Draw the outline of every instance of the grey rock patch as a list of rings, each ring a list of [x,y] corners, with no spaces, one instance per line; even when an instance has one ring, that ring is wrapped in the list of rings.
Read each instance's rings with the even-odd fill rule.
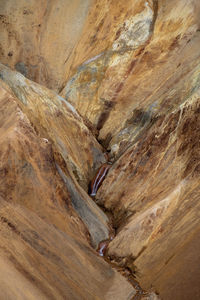
[[[26,65],[22,62],[18,62],[17,64],[16,62],[15,69],[26,77],[27,77],[28,71],[28,69]]]
[[[101,241],[109,238],[109,233],[108,218],[104,213],[92,200],[81,187],[77,187],[70,177],[65,174],[57,164],[56,165],[57,169],[67,188],[71,197],[72,205],[86,226],[91,236],[91,241],[94,248],[96,249]]]

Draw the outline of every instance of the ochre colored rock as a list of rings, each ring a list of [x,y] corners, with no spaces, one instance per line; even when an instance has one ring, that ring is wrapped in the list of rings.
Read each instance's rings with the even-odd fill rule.
[[[1,86],[0,91],[0,118],[1,122],[0,135],[1,137],[0,142],[1,146],[0,157],[1,166],[0,189],[0,194],[7,202],[21,204],[33,211],[48,222],[53,224],[62,230],[67,232],[76,233],[78,228],[81,236],[85,237],[86,230],[71,206],[71,200],[63,182],[56,170],[51,144],[45,139],[38,136],[27,118],[22,112],[15,102],[15,98],[11,95]]]
[[[136,292],[130,284],[118,273],[114,270],[105,262],[87,245],[81,241],[78,230],[76,237],[72,237],[51,224],[46,222],[33,212],[20,205],[6,202],[1,197],[0,202],[0,261],[1,271],[3,275],[0,280],[0,295],[1,299],[78,299],[90,300],[97,299],[99,300],[132,299]]]
[[[86,226],[90,234],[91,238],[92,245],[97,249],[99,244],[102,240],[108,239],[110,234],[110,226],[108,218],[105,214],[94,202],[82,188],[77,184],[76,180],[73,180],[69,173],[67,174],[63,172],[59,165],[56,164],[58,172],[63,180],[70,195],[72,205]]]
[[[149,291],[148,295],[135,295],[144,299],[155,299],[157,293],[165,300],[200,300],[199,210],[200,176],[200,6],[199,0],[129,0],[125,1],[103,0],[48,1],[2,0],[0,4],[0,59],[5,65],[0,64],[0,77],[4,82],[1,97],[0,124],[1,142],[0,161],[1,165],[0,210],[2,215],[0,226],[1,247],[0,264],[5,276],[0,282],[2,298],[23,298],[30,291],[30,299],[49,298],[61,299],[66,296],[70,299],[129,299],[136,293],[125,280],[95,254],[90,245],[96,248],[100,240],[108,240],[109,230],[107,217],[99,210],[86,193],[88,185],[99,167],[106,162],[103,152],[107,151],[108,160],[113,163],[94,200],[112,214],[116,237],[109,243],[106,253],[122,267],[133,271],[142,288]],[[30,241],[24,233],[31,231]],[[20,296],[18,287],[24,292]]]
[[[16,0],[1,0],[0,5],[0,25],[1,29],[0,42],[0,61],[19,71],[28,78],[55,90],[59,90],[65,79],[65,67],[69,58],[73,48],[80,37],[87,13],[90,6],[91,0],[67,0],[63,1],[55,0],[50,2],[45,0],[40,1],[34,0],[33,1],[19,0],[16,4]]]
[[[117,299],[131,299],[136,293],[135,289],[118,273],[99,257],[90,245],[90,234],[94,247],[103,239],[108,238],[108,231],[107,218],[99,208],[85,196],[84,192],[67,170],[63,171],[60,177],[61,170],[55,161],[51,144],[47,139],[38,136],[28,120],[16,103],[17,99],[6,88],[5,84],[1,82],[0,93],[0,175],[0,263],[2,275],[0,281],[0,299],[7,299]],[[79,217],[73,207],[78,211]]]
[[[58,91],[62,90],[61,95],[71,102],[87,123],[96,128],[99,132],[98,138],[105,146],[111,150],[111,156],[119,156],[134,142],[138,139],[160,113],[167,113],[180,105],[185,98],[199,83],[200,60],[198,51],[200,40],[199,30],[200,26],[199,16],[200,6],[199,1],[173,0],[160,2],[156,0],[128,0],[117,5],[115,1],[106,0],[84,1],[66,1],[62,4],[58,1],[49,2],[43,1],[39,4],[35,1],[28,3],[24,0],[18,1],[17,9],[13,10],[13,0],[2,1],[0,6],[2,27],[1,44],[1,61],[18,70],[28,77]]]
[[[134,142],[141,138],[145,130],[149,128],[156,117],[160,114],[172,111],[180,105],[199,83],[200,61],[199,51],[200,37],[199,31],[200,25],[199,17],[200,7],[198,0],[193,1],[173,0],[161,2],[157,1],[130,1],[122,2],[118,5],[113,1],[100,1],[93,7],[86,21],[83,34],[70,58],[69,67],[67,74],[67,83],[61,94],[75,106],[82,116],[96,126],[99,131],[98,139],[111,151],[111,156],[119,156]]]
[[[34,126],[39,133],[41,137],[47,138],[53,144],[54,150],[61,154],[65,162],[72,171],[79,182],[86,190],[91,176],[95,171],[105,160],[101,147],[83,122],[81,118],[71,104],[66,101],[54,92],[27,79],[19,73],[11,70],[0,63],[0,76],[10,87],[16,97],[21,108],[27,115]]]
[[[177,109],[166,116],[160,116],[148,132],[147,130],[142,139],[129,148],[113,165],[97,194],[96,201],[114,213],[115,219],[115,225],[118,229],[116,236],[109,245],[107,253],[111,256],[121,258],[123,264],[127,265],[135,271],[143,288],[149,289],[152,284],[163,299],[186,299],[191,298],[198,299],[200,291],[196,284],[193,290],[188,289],[188,285],[192,285],[195,280],[200,280],[200,275],[198,266],[200,261],[198,240],[199,222],[200,169],[200,89],[198,89]],[[192,275],[186,275],[186,269],[192,271]]]
[[[20,101],[5,90],[7,87],[2,81],[2,98],[1,103],[2,109],[0,117],[2,124],[1,128],[3,135],[2,144],[5,139],[5,145],[2,146],[3,163],[4,161],[3,171],[6,176],[2,178],[2,183],[1,187],[4,199],[8,198],[15,202],[20,200],[22,204],[24,202],[31,207],[34,206],[38,211],[42,213],[47,204],[42,200],[44,195],[47,202],[51,199],[52,202],[62,202],[60,213],[66,205],[72,205],[86,226],[90,234],[93,246],[97,248],[100,241],[108,238],[109,234],[109,228],[108,219],[105,215],[91,199],[87,194],[77,183],[71,171],[65,166],[63,172],[60,166],[56,162],[51,143],[45,138],[39,138],[28,120],[19,108],[15,101]],[[7,148],[11,147],[16,155],[11,159],[14,161],[19,161],[19,165],[17,165],[16,170],[7,163],[11,158],[6,158]],[[41,180],[41,187],[38,183],[38,189],[35,190],[35,184]],[[46,215],[50,218],[51,214],[47,211]],[[6,133],[11,132],[12,139],[9,139],[10,135]],[[40,203],[45,206],[43,210],[40,206]],[[27,203],[27,202],[27,197],[32,199]],[[52,211],[52,219],[54,219],[54,214]],[[58,222],[62,218],[58,216]],[[60,195],[62,200],[58,199]],[[73,145],[72,139],[70,144]],[[38,122],[37,126],[41,125]],[[49,168],[51,172],[49,174]],[[67,188],[67,194],[65,191]]]

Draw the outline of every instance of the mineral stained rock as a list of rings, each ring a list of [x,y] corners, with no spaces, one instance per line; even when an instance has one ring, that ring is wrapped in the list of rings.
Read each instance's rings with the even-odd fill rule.
[[[200,89],[198,89],[177,109],[170,114],[160,117],[142,139],[129,148],[112,167],[97,194],[97,201],[114,213],[117,230],[117,234],[109,246],[109,255],[121,258],[124,264],[137,271],[143,287],[148,288],[153,284],[164,299],[187,299],[191,297],[198,300],[200,293],[198,285],[193,286],[192,290],[187,287],[200,280],[199,263],[199,222],[200,168]],[[192,270],[192,274],[187,270]]]
[[[19,73],[11,70],[2,64],[0,64],[0,76],[4,82],[8,84],[16,97],[21,108],[28,116],[34,126],[41,136],[50,140],[53,144],[54,150],[60,153],[67,164],[73,172],[76,178],[86,190],[88,185],[90,176],[105,160],[101,147],[83,122],[81,118],[72,105],[52,91],[29,80]]]
[[[199,85],[200,59],[199,47],[200,41],[199,29],[200,25],[199,17],[200,5],[198,0],[192,1],[181,0],[159,1],[126,1],[126,4],[120,0],[117,6],[115,1],[108,1],[104,0],[94,6],[87,18],[82,36],[72,55],[66,85],[61,94],[76,107],[80,114],[94,124],[99,131],[99,139],[111,152],[113,156],[118,156],[137,139],[141,139],[144,131],[150,127],[153,120],[161,113],[172,111],[182,103],[193,91]]]
[[[56,227],[46,222],[33,212],[20,205],[9,203],[1,198],[0,205],[0,263],[2,275],[0,282],[1,287],[0,292],[1,299],[82,299],[87,300],[100,299],[132,299],[136,292],[130,284],[118,273],[92,251],[91,247],[82,242],[77,231],[77,237],[73,238]]]
[[[91,245],[96,249],[100,240],[107,240],[109,234],[108,219],[95,203],[96,202],[111,214],[116,235],[107,248],[107,255],[119,265],[133,271],[142,288],[150,291],[148,295],[135,295],[143,299],[156,299],[155,290],[163,300],[200,300],[199,210],[200,182],[200,0],[132,0],[122,1],[106,0],[26,1],[2,0],[0,4],[0,61],[0,76],[2,80],[0,119],[1,147],[0,157],[1,169],[0,206],[1,216],[1,247],[0,262],[5,277],[0,281],[2,298],[6,295],[7,299],[20,298],[19,291],[23,290],[22,298],[26,297],[29,290],[30,299],[46,298],[63,299],[66,295],[70,299],[131,299],[136,292],[127,282],[109,266],[95,255]],[[87,187],[96,172],[108,159],[112,165],[93,202],[87,194]]]
[[[108,228],[106,224],[107,218],[94,203],[84,199],[84,191],[80,192],[81,186],[76,190],[77,184],[70,188],[69,185],[73,183],[73,178],[66,178],[67,184],[59,174],[54,158],[51,144],[45,139],[38,136],[27,118],[16,103],[17,99],[5,89],[5,85],[1,82],[0,95],[0,118],[1,124],[0,133],[1,139],[0,168],[0,262],[2,275],[0,281],[1,290],[0,295],[1,299],[109,299],[131,299],[137,291],[118,273],[114,270],[96,254],[90,245],[90,231],[94,246],[103,239],[107,238],[106,232]],[[73,208],[72,190],[79,206],[85,205],[85,217],[78,211],[80,218]],[[93,224],[92,232],[89,222]]]
[[[79,40],[91,0],[68,0],[62,1],[58,0],[50,1],[44,0],[40,1],[34,0],[31,1],[21,0],[17,2],[14,0],[0,0],[0,25],[1,29],[0,42],[0,62],[6,64],[20,72],[28,78],[55,90],[59,90],[65,80],[65,67],[70,56],[72,50],[78,40]]]

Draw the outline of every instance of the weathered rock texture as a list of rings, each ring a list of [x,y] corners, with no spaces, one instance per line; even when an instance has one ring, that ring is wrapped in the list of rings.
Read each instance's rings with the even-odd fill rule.
[[[1,126],[0,130],[1,138],[1,148],[0,157],[1,167],[0,171],[1,173],[0,194],[3,199],[9,202],[22,204],[37,213],[40,217],[62,229],[67,231],[68,226],[72,232],[80,222],[75,222],[77,216],[74,214],[74,223],[70,216],[73,215],[70,198],[63,182],[57,173],[51,145],[46,139],[38,137],[30,122],[17,105],[13,96],[3,89],[1,83],[0,106],[1,107],[0,114]],[[80,234],[84,230],[80,229]]]
[[[63,1],[57,0],[50,1],[44,0],[40,1],[34,0],[31,1],[21,0],[17,2],[14,0],[1,0],[0,5],[0,25],[1,29],[0,42],[0,61],[16,69],[30,79],[54,89],[59,89],[65,79],[65,66],[72,50],[81,35],[82,29],[88,10],[91,0],[67,0]]]
[[[54,150],[59,152],[66,163],[72,170],[75,176],[81,185],[87,189],[91,173],[95,171],[98,166],[105,161],[104,155],[102,153],[102,149],[88,129],[84,124],[81,118],[71,104],[53,92],[27,79],[19,73],[12,71],[0,63],[0,76],[10,87],[15,95],[18,99],[19,104],[22,109],[26,113],[36,129],[42,137],[49,139],[54,144]]]
[[[73,238],[57,228],[41,219],[36,214],[22,206],[8,203],[1,198],[0,205],[0,261],[2,276],[0,281],[1,287],[0,295],[1,299],[83,299],[87,300],[100,299],[130,299],[134,296],[135,292],[133,288],[128,282],[92,251],[90,247],[79,240],[79,232],[77,232],[77,239]]]
[[[12,71],[4,65],[0,65],[0,75],[3,81],[1,121],[2,149],[1,156],[3,171],[1,188],[2,206],[6,205],[18,219],[18,208],[22,216],[35,219],[38,234],[46,244],[46,225],[49,229],[50,250],[56,244],[55,255],[61,256],[59,242],[66,249],[72,249],[68,237],[73,240],[74,255],[69,251],[74,261],[79,258],[80,263],[71,279],[73,284],[68,285],[70,299],[99,299],[127,299],[134,290],[118,275],[94,255],[90,242],[95,248],[101,239],[108,239],[108,219],[96,206],[86,194],[88,184],[97,169],[106,159],[103,153],[106,149],[113,165],[98,192],[95,201],[112,214],[116,235],[108,247],[108,255],[120,264],[132,270],[144,289],[155,289],[164,300],[200,299],[199,242],[200,151],[200,5],[199,0],[138,0],[116,1],[112,0],[74,1],[47,1],[3,0],[0,4],[1,33],[0,38],[0,60],[18,72]],[[53,254],[50,275],[45,279],[52,288],[52,279],[58,270],[63,274],[63,283],[66,279],[66,270],[72,272],[73,266],[65,267],[65,257],[61,263]],[[20,284],[29,277],[13,273],[14,262],[1,254],[2,267],[19,280]],[[26,222],[17,219],[15,225],[3,215],[2,226],[27,228]],[[115,291],[113,295],[107,294],[107,280],[111,289],[121,284],[125,286]],[[21,265],[35,265],[31,253]],[[13,99],[10,107],[5,100],[5,93]],[[64,291],[64,285],[55,287],[54,292]],[[75,283],[79,283],[86,278],[75,294]],[[27,79],[28,78],[43,84],[46,88]],[[15,259],[21,258],[20,251],[15,254]],[[14,251],[13,240],[8,251]],[[44,258],[41,266],[48,264]],[[60,292],[54,298],[63,297]],[[24,235],[18,234],[17,241]],[[94,280],[91,276],[101,276]],[[106,270],[112,273],[110,278]],[[34,283],[30,279],[31,289]],[[101,284],[102,277],[106,283]],[[46,269],[41,267],[40,273]],[[60,97],[54,92],[60,92]],[[83,264],[87,265],[85,272]]]
[[[0,73],[3,79],[8,81],[16,96],[12,95],[12,91],[6,84],[2,82],[3,87],[2,94],[8,95],[6,98],[15,100],[30,117],[34,124],[40,136],[48,137],[53,143],[53,147],[47,138],[39,138],[49,151],[38,160],[36,155],[36,162],[39,163],[38,171],[44,171],[39,167],[44,165],[45,160],[54,166],[52,172],[57,174],[57,170],[61,176],[62,186],[55,186],[56,195],[48,194],[56,180],[48,171],[49,167],[44,166],[44,170],[48,175],[43,174],[43,178],[52,178],[46,187],[42,184],[40,189],[35,194],[34,187],[34,183],[26,176],[26,167],[29,171],[30,163],[26,166],[26,161],[31,158],[27,158],[23,143],[19,141],[20,147],[20,151],[19,160],[23,157],[19,170],[15,171],[21,175],[20,178],[11,167],[4,166],[5,172],[8,176],[9,184],[3,182],[2,187],[8,193],[9,198],[11,194],[9,183],[14,189],[13,194],[16,199],[21,199],[22,203],[27,196],[26,189],[35,195],[36,199],[32,200],[39,211],[41,209],[39,203],[42,202],[45,210],[46,203],[40,200],[44,192],[46,199],[51,199],[58,202],[58,196],[66,187],[71,197],[70,202],[77,212],[87,227],[91,235],[92,243],[96,248],[101,240],[108,238],[109,234],[108,219],[105,215],[93,202],[82,188],[78,185],[70,167],[74,170],[70,160],[74,158],[79,160],[80,166],[76,169],[84,171],[84,159],[90,173],[92,167],[88,168],[89,160],[94,163],[90,156],[90,151],[87,146],[97,147],[96,152],[98,153],[97,160],[103,156],[97,143],[82,122],[78,115],[71,106],[62,106],[62,98],[41,87],[25,79],[21,74],[11,71],[2,65]],[[18,110],[16,103],[12,109],[13,114],[10,114],[10,103],[5,99],[2,105],[2,130],[7,138],[6,132],[15,128],[15,121],[21,132],[25,127],[28,134],[30,130],[29,139],[29,151],[34,157],[34,153],[40,152],[40,148],[38,148],[38,137],[32,127],[25,122],[21,122],[14,110]],[[18,138],[20,141],[20,136],[15,135],[11,141],[16,144]],[[73,146],[78,152],[71,151],[73,158],[71,158],[69,153]],[[24,176],[27,181],[24,187],[22,183]],[[1,152],[6,156],[8,151],[5,149]],[[53,107],[53,99],[59,101]],[[61,136],[63,130],[69,134]],[[22,119],[26,118],[20,110],[19,115],[22,114]],[[81,175],[76,172],[78,179],[81,179]],[[86,142],[85,152],[82,144]],[[79,156],[79,147],[83,148]],[[13,181],[9,178],[12,173]],[[37,96],[37,104],[34,102]],[[8,114],[9,120],[5,119]],[[8,163],[5,158],[4,164]],[[60,168],[64,167],[64,172]],[[40,179],[42,175],[37,175]],[[33,174],[30,172],[31,179]],[[7,127],[12,125],[11,129]],[[91,139],[87,138],[89,134]],[[23,131],[22,137],[25,135]],[[83,143],[78,146],[81,141]],[[30,205],[32,206],[31,200]]]
[[[0,98],[0,114],[1,126],[0,131],[1,141],[0,164],[0,262],[2,275],[0,280],[1,292],[1,299],[117,299],[131,299],[136,292],[132,286],[119,274],[100,258],[90,246],[89,229],[94,247],[103,239],[108,238],[107,217],[93,204],[80,192],[81,187],[77,188],[77,183],[72,186],[73,178],[67,178],[68,185],[58,173],[51,144],[45,139],[38,136],[27,118],[19,108],[14,97],[6,89],[5,84],[1,83]],[[72,206],[73,201],[73,193],[77,193],[82,200],[75,196],[78,205],[87,207],[84,218],[81,212],[82,207],[75,207],[83,221],[78,216]],[[89,224],[93,223],[93,229]]]
[[[199,83],[200,57],[198,49],[200,42],[199,5],[198,1],[142,1],[126,1],[125,5],[122,1],[117,7],[115,1],[103,1],[91,10],[84,29],[87,34],[82,34],[82,38],[72,54],[70,69],[68,73],[68,81],[62,93],[78,110],[81,114],[95,125],[99,131],[99,139],[111,150],[113,155],[121,153],[134,141],[141,136],[143,131],[151,125],[151,121],[160,113],[167,113],[180,105]]]
[[[199,261],[199,245],[190,250],[191,244],[196,244],[199,231],[199,206],[200,184],[200,88],[183,104],[169,115],[160,117],[143,138],[127,150],[113,166],[99,191],[97,195],[98,202],[114,212],[116,225],[119,229],[116,236],[109,246],[109,255],[120,258],[124,264],[139,272],[138,277],[145,288],[149,288],[153,284],[165,299],[187,299],[191,296],[195,299],[199,297],[199,288],[188,289],[188,285],[192,285],[195,279],[199,282],[200,276],[197,260]],[[191,277],[190,268],[193,273]]]

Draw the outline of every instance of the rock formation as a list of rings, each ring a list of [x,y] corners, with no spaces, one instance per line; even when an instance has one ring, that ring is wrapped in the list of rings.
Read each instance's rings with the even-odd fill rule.
[[[200,298],[199,214],[200,176],[200,6],[199,0],[129,0],[125,1],[103,0],[47,1],[3,0],[0,4],[1,31],[0,36],[0,132],[1,136],[0,167],[1,176],[0,195],[0,227],[1,243],[0,261],[3,276],[0,282],[2,299],[133,299],[195,300]],[[107,162],[112,163],[104,180],[92,199],[88,194],[88,186],[99,168]],[[105,262],[98,254],[98,244],[101,255],[106,254]]]
[[[16,98],[5,84],[1,82],[0,100],[1,108],[0,114],[1,126],[1,147],[0,160],[1,164],[0,205],[0,232],[1,238],[0,246],[1,250],[0,261],[3,276],[0,281],[2,299],[117,299],[131,299],[137,291],[119,274],[114,270],[97,255],[91,246],[96,247],[101,240],[108,238],[109,231],[107,218],[77,184],[67,167],[63,167],[67,175],[58,167],[51,143],[37,132],[17,104],[20,100]],[[17,79],[21,79],[22,75],[14,73]],[[38,93],[38,101],[43,97]],[[48,105],[45,110],[48,116]],[[11,72],[9,73],[12,80]]]

